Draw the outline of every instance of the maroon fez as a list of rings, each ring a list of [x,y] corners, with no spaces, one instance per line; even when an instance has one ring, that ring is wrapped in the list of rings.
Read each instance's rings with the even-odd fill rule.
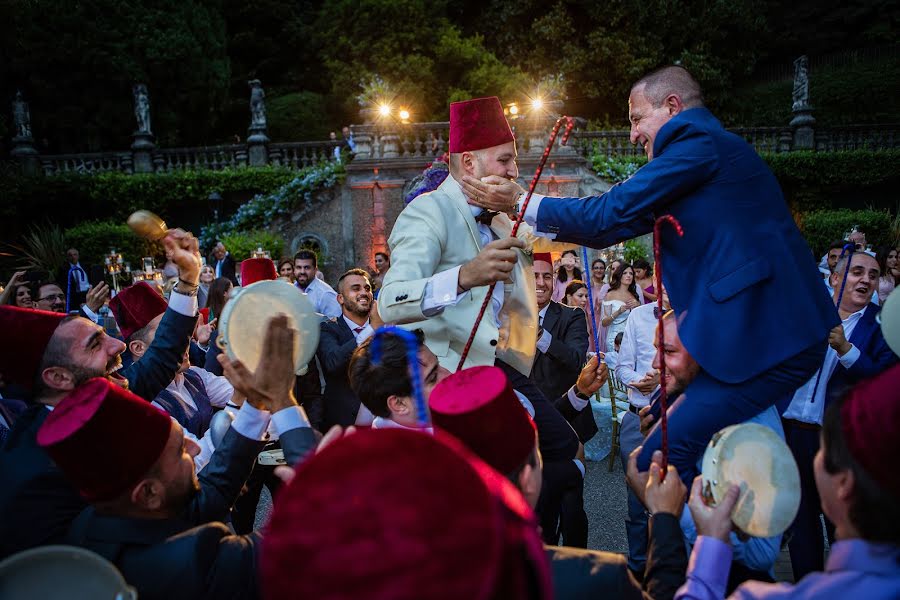
[[[450,103],[450,114],[449,153],[458,153],[484,149],[516,141],[504,114],[499,100],[496,96]]]
[[[294,478],[279,494],[262,543],[260,564],[263,598],[316,598],[320,600],[355,598],[378,600],[552,598],[548,564],[531,510],[515,487],[448,435],[428,436],[408,429],[360,430],[333,443],[298,467]]]
[[[66,315],[60,313],[2,305],[0,309],[0,330],[3,334],[5,344],[0,344],[0,371],[6,384],[15,383],[31,390],[47,346],[54,332]]]
[[[111,299],[109,305],[123,338],[127,341],[132,334],[147,326],[155,318],[164,313],[167,308],[167,303],[164,298],[146,282],[138,282],[124,289]]]
[[[502,370],[493,366],[480,366],[459,371],[447,377],[435,386],[430,395],[429,404],[434,427],[458,438],[479,457],[502,474],[507,475],[519,468],[530,456],[536,445],[536,427],[516,395]]]
[[[274,263],[271,259],[263,258],[252,258],[241,261],[241,286],[245,287],[257,282],[265,280],[275,280],[278,276]]]
[[[551,265],[552,267],[553,261],[551,253],[547,252],[535,252],[533,255],[533,262],[543,261]]]
[[[874,377],[855,386],[841,406],[841,425],[846,444],[854,458],[863,468],[882,488],[896,499],[900,501],[900,474],[890,457],[896,456],[900,447],[900,365],[896,365]]]
[[[172,427],[171,417],[132,393],[102,378],[93,378],[71,392],[51,411],[38,431],[37,442],[46,451],[84,498],[89,501],[103,501],[115,498],[139,482],[159,459],[167,443]]]

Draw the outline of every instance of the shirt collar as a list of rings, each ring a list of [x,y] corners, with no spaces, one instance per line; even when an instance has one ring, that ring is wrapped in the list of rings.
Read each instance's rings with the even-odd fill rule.
[[[346,315],[342,314],[342,317],[348,326],[352,330],[350,331],[355,331],[356,328],[360,328],[364,329],[371,324],[368,318],[365,323],[361,326],[356,323],[347,317]]]
[[[843,320],[842,324],[846,324],[852,320],[858,320],[862,315],[868,307],[868,305],[860,310],[854,313],[850,314],[847,318]]]
[[[862,539],[838,540],[831,548],[825,569],[826,572],[843,571],[855,571],[882,574],[895,574],[900,556],[900,547],[890,544],[873,543]]]
[[[544,308],[539,311],[539,318],[543,319],[544,318],[549,307],[552,302],[552,299]]]

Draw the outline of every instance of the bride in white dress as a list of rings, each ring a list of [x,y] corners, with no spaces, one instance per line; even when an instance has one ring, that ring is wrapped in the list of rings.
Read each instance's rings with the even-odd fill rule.
[[[607,328],[607,351],[614,352],[614,341],[618,332],[624,331],[626,322],[631,309],[638,307],[641,303],[637,290],[634,269],[630,264],[622,264],[612,274],[609,285],[609,289],[602,303],[602,325]]]

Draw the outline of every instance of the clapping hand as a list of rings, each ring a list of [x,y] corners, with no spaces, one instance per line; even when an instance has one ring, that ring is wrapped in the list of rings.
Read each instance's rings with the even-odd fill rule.
[[[651,393],[659,384],[659,372],[654,370],[647,373],[645,375],[641,380],[628,384],[630,386],[637,390],[645,396]]]
[[[208,324],[199,324],[195,332],[195,338],[198,344],[202,346],[207,346],[210,340],[212,333],[215,328],[218,319],[213,318]]]
[[[688,505],[699,535],[714,537],[728,544],[732,527],[731,515],[739,497],[740,489],[737,485],[731,485],[717,505],[710,506],[702,491],[702,476],[697,476],[693,482]]]
[[[86,304],[89,310],[96,314],[99,309],[109,299],[110,291],[108,284],[101,282],[89,289],[86,295]]]
[[[178,268],[180,280],[196,288],[199,284],[199,276],[201,268],[201,260],[198,241],[190,232],[186,232],[180,229],[170,229],[162,241],[165,247],[167,259],[171,260]]]
[[[280,314],[269,320],[264,336],[262,353],[256,370],[253,374],[241,361],[229,359],[225,353],[219,355],[218,359],[223,368],[224,374],[234,388],[247,397],[253,407],[274,413],[280,410],[297,404],[293,394],[293,386],[295,381],[294,364],[294,342],[297,331],[289,327],[288,316]]]

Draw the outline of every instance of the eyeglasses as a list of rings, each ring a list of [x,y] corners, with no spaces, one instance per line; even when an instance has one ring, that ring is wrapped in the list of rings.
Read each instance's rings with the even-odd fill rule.
[[[60,294],[51,295],[41,298],[38,299],[38,301],[53,300],[59,300],[64,301],[66,296],[62,293],[58,293]]]

